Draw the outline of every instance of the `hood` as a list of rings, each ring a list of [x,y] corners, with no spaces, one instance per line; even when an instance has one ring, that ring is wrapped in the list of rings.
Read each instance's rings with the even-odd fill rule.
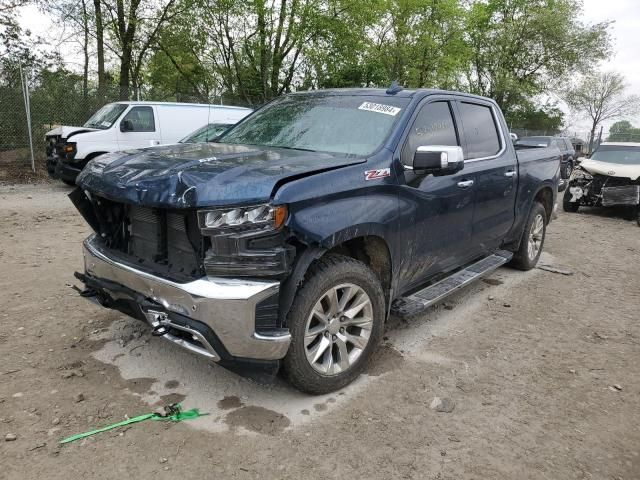
[[[63,126],[59,126],[45,133],[45,137],[54,136],[59,136],[62,138],[68,139],[69,137],[79,133],[91,132],[92,131],[96,131],[99,129],[85,127]]]
[[[330,154],[278,148],[210,143],[198,143],[154,147],[102,155],[89,162],[77,179],[77,185],[92,193],[116,201],[153,207],[176,208],[187,208],[268,202],[278,185],[290,179],[358,163],[365,162],[363,158],[337,154]]]
[[[580,167],[592,174],[597,174],[615,177],[621,177],[628,178],[632,180],[637,180],[640,176],[640,164],[635,165],[623,164],[618,164],[606,162],[602,162],[592,159],[585,159],[580,163]]]

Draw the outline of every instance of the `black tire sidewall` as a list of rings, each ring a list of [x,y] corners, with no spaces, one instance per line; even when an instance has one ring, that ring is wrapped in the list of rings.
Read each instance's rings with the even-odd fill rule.
[[[536,266],[544,247],[546,239],[546,230],[548,223],[546,211],[543,205],[539,202],[535,202],[530,211],[523,233],[519,248],[514,257],[511,264],[515,267],[522,270],[531,270]],[[528,242],[531,229],[534,220],[538,214],[541,214],[543,218],[543,236],[539,251],[534,259],[530,259],[528,253]]]
[[[570,190],[571,184],[569,184],[563,195],[563,211],[571,213],[576,213],[580,206],[579,202],[570,202],[571,195]]]
[[[328,393],[346,386],[361,374],[380,341],[384,327],[385,311],[385,304],[383,290],[375,273],[364,264],[350,257],[332,254],[320,259],[311,269],[310,274],[298,291],[287,317],[287,322],[292,338],[288,353],[283,362],[285,376],[296,388],[307,393],[318,394]],[[324,293],[332,287],[344,283],[352,283],[363,288],[371,300],[373,313],[373,325],[369,342],[357,362],[346,372],[330,376],[323,375],[313,369],[306,357],[306,350],[304,346],[304,336],[307,318],[315,304]]]

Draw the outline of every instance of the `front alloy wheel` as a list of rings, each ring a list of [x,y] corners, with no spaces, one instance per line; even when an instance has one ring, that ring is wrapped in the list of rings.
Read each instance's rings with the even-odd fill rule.
[[[286,318],[286,325],[290,331],[292,338],[288,353],[283,360],[283,372],[290,383],[301,391],[314,394],[324,394],[340,389],[356,379],[365,368],[382,335],[386,311],[384,294],[379,278],[366,264],[353,258],[336,254],[328,254],[316,261],[305,275],[305,281],[298,290]]]
[[[305,339],[306,358],[313,369],[324,375],[333,375],[345,372],[358,360],[368,344],[373,326],[373,312],[370,298],[362,288],[352,283],[346,283],[331,288],[322,295],[313,308],[306,322]]]

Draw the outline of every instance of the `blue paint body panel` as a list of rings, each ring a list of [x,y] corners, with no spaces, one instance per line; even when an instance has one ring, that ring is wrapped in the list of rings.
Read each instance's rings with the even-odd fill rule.
[[[396,297],[436,275],[453,270],[500,247],[518,246],[533,200],[543,188],[548,190],[555,205],[559,175],[559,152],[552,148],[526,150],[516,153],[509,139],[507,126],[496,104],[487,98],[433,90],[417,90],[397,93],[411,99],[390,134],[378,151],[366,158],[277,148],[211,143],[158,147],[104,155],[91,161],[78,178],[77,185],[93,194],[121,202],[163,208],[191,209],[215,206],[259,204],[269,202],[288,205],[289,213],[286,226],[291,236],[304,245],[314,245],[329,249],[348,240],[365,236],[375,236],[384,240],[390,252],[392,268],[392,291]],[[452,175],[416,175],[401,164],[400,155],[409,126],[419,107],[434,99],[451,102],[457,123],[459,101],[477,101],[494,108],[503,142],[500,154],[491,159],[466,162],[462,170]],[[324,91],[321,95],[386,95],[384,91],[356,90]],[[389,168],[389,175],[373,180],[365,180],[365,171]],[[461,189],[457,183],[473,179],[473,188]],[[512,178],[504,174],[516,171]]]

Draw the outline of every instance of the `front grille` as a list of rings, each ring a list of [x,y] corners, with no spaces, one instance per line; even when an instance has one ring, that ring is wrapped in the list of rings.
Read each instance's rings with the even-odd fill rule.
[[[591,191],[596,195],[601,195],[603,187],[616,187],[625,186],[634,183],[628,178],[622,177],[618,177],[595,174],[592,181],[591,186]]]
[[[203,272],[202,262],[205,240],[198,229],[196,211],[177,211],[136,206],[113,202],[100,198],[97,202],[101,237],[107,247],[123,254],[139,267],[145,267],[151,271],[180,281],[202,276]]]
[[[54,155],[61,155],[62,147],[64,143],[59,135],[55,135],[57,136],[52,136],[46,137],[46,154],[48,158]]]
[[[148,208],[135,206],[130,207],[128,216],[130,228],[129,229],[130,235],[128,245],[128,253],[149,262],[161,262],[165,256],[165,247],[166,243],[163,240],[162,216],[159,211]]]

